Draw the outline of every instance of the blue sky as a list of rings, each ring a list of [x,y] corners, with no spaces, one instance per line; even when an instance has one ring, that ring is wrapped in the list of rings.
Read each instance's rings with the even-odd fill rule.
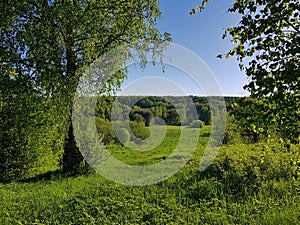
[[[229,59],[219,59],[215,56],[225,53],[231,49],[232,45],[229,38],[224,40],[221,38],[226,28],[238,24],[240,16],[231,14],[226,12],[227,8],[232,4],[233,0],[218,0],[208,5],[204,11],[193,16],[188,13],[191,9],[201,2],[196,0],[160,0],[160,7],[163,17],[158,23],[158,27],[161,32],[170,32],[174,43],[178,44],[196,53],[208,66],[215,76],[223,96],[244,96],[248,93],[242,88],[247,82],[246,76],[239,68],[238,63],[235,58]],[[198,95],[205,95],[197,85],[184,73],[167,65],[164,75],[160,66],[154,67],[150,65],[142,71],[138,66],[130,66],[128,79],[124,83],[121,88],[129,90],[131,84],[142,78],[154,76],[157,77],[162,77],[180,86],[187,94]],[[166,89],[165,95],[174,95],[171,90],[170,94]],[[153,93],[136,93],[139,94],[145,94],[152,95]]]

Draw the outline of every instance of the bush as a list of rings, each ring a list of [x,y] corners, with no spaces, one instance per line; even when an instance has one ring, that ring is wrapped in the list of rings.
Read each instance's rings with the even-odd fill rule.
[[[246,143],[245,138],[244,136],[244,139],[241,135],[241,129],[244,129],[240,127],[237,120],[232,116],[228,116],[227,118],[226,129],[223,141],[223,144],[235,144]]]
[[[136,138],[143,140],[146,139],[151,136],[151,132],[143,123],[133,122],[135,121],[130,121],[129,126],[130,124],[130,128],[133,134],[133,135],[137,138],[132,137],[133,142]]]
[[[97,117],[95,120],[97,129],[99,134],[100,134],[102,141],[103,144],[107,145],[116,141],[116,136],[115,136],[113,128],[111,122],[107,120]]]
[[[190,122],[188,121],[183,121],[179,123],[178,126],[189,126],[190,124]]]
[[[195,120],[190,124],[190,128],[203,128],[205,124],[203,121],[199,120]]]
[[[129,131],[125,128],[121,128],[116,131],[116,135],[118,139],[121,144],[126,145],[130,140],[130,135]]]
[[[154,125],[158,125],[162,126],[166,125],[166,124],[163,118],[159,117],[154,117],[151,122],[150,124],[151,126]]]
[[[38,167],[48,168],[57,166],[58,155],[62,149],[66,131],[65,127],[67,115],[64,105],[64,100],[60,101],[52,99],[48,99],[38,95],[32,90],[28,88],[21,88],[20,84],[11,81],[8,83],[11,88],[1,93],[0,122],[0,182],[7,182],[28,177],[41,171],[33,170]]]
[[[289,151],[284,146],[277,144],[268,145],[256,144],[247,145],[243,144],[223,147],[212,164],[201,174],[207,177],[215,177],[224,184],[225,190],[229,190],[234,194],[245,194],[245,192],[258,190],[262,183],[268,180],[292,179],[295,174],[295,168],[291,167],[291,162],[296,157],[299,146],[292,146]]]
[[[135,122],[138,123],[144,123],[145,125],[145,121],[146,122],[144,117],[140,114],[138,113],[134,113],[136,114],[133,114],[131,119]]]
[[[130,120],[132,120],[138,122],[144,122],[146,126],[150,126],[150,123],[154,116],[153,112],[148,108],[139,108],[131,111],[129,115]]]
[[[117,136],[115,134],[114,130],[110,121],[101,118],[97,118],[95,119],[97,129],[102,139],[102,143],[106,145],[108,145],[112,143],[123,143],[124,145],[124,142],[118,140]],[[133,135],[131,136],[129,132],[129,131],[124,128],[128,134],[128,135],[123,133],[125,133],[124,131],[120,131],[120,136],[122,136],[121,140],[123,140],[123,134],[126,141],[129,134],[129,140],[136,142],[139,142],[141,138],[143,140],[147,138],[151,135],[151,133],[150,129],[146,127],[143,123],[133,122],[135,121],[130,121],[129,124],[131,131]],[[119,130],[124,129],[122,128],[116,130],[119,134]],[[121,120],[120,123],[119,125],[122,126]]]

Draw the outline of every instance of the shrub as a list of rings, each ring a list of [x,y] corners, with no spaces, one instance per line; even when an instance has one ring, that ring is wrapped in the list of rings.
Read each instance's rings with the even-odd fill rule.
[[[151,135],[151,131],[142,123],[134,122],[135,121],[130,121],[129,126],[130,124],[130,128],[132,132],[135,137],[143,140],[147,138]],[[132,137],[133,140],[136,138]]]
[[[116,131],[116,135],[120,143],[123,143],[121,144],[126,145],[130,140],[130,135],[129,131],[125,128],[121,128]]]
[[[146,126],[150,126],[150,123],[154,116],[153,112],[148,108],[139,108],[131,111],[129,115],[131,121],[132,120],[138,122],[144,122]]]
[[[101,118],[97,118],[95,119],[97,129],[102,139],[103,144],[107,145],[113,143],[123,143],[124,145],[124,142],[118,140],[112,125],[110,121]],[[129,124],[131,131],[133,135],[131,136],[129,132],[129,131],[124,128],[128,134],[128,135],[123,133],[125,133],[124,131],[120,131],[120,136],[122,136],[121,140],[123,140],[123,134],[125,139],[129,134],[129,140],[136,142],[139,142],[141,138],[143,140],[147,138],[151,135],[151,133],[150,129],[145,126],[144,123],[139,123],[134,121],[130,121]],[[118,135],[119,137],[119,130],[124,129],[122,128],[118,129],[117,128]],[[114,123],[118,124],[118,120]],[[122,126],[122,122],[118,125]]]
[[[95,120],[97,129],[102,139],[102,143],[106,145],[110,144],[111,143],[116,141],[116,136],[115,136],[113,128],[111,122],[107,120],[97,117]]]
[[[32,90],[28,88],[21,88],[20,84],[10,81],[10,87],[14,87],[1,94],[0,122],[0,182],[7,182],[28,177],[39,171],[32,171],[37,167],[48,167],[56,166],[57,156],[61,150],[63,145],[64,137],[66,133],[65,125],[67,116],[63,101],[48,99],[38,95]],[[46,162],[42,159],[48,158]]]
[[[163,121],[165,120],[160,117],[154,117],[151,122],[150,125],[160,125],[161,126],[166,125],[165,121]]]
[[[190,124],[190,122],[188,121],[183,121],[179,123],[178,126],[189,126]]]
[[[201,174],[207,177],[215,177],[224,184],[225,190],[229,190],[234,194],[244,194],[245,192],[258,190],[262,183],[268,180],[276,180],[292,178],[295,174],[295,169],[291,165],[291,161],[296,157],[299,146],[292,146],[289,151],[284,146],[277,144],[264,145],[260,144],[253,144],[249,145],[243,144],[223,147],[212,164]]]
[[[195,120],[190,124],[190,128],[203,128],[205,124],[204,123],[203,121],[199,120]]]
[[[133,114],[131,119],[137,123],[144,123],[145,125],[145,121],[146,122],[144,117],[140,114],[138,113],[134,113],[136,114]]]
[[[226,129],[223,141],[223,144],[233,144],[246,143],[245,138],[242,138],[241,133],[241,129],[242,129],[239,125],[237,120],[233,117],[235,116],[228,116],[227,118]]]

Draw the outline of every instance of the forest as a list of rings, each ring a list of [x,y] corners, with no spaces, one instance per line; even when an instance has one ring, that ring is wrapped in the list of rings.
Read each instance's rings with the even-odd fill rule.
[[[95,110],[95,114],[101,118],[111,120],[111,111],[112,103],[114,103],[117,99],[122,116],[121,118],[112,118],[112,119],[117,120],[128,119],[129,115],[130,120],[143,123],[148,126],[150,121],[155,117],[158,117],[163,119],[167,125],[179,125],[184,124],[188,125],[192,122],[192,118],[187,118],[187,116],[191,110],[189,107],[194,107],[199,115],[199,120],[203,121],[207,125],[211,124],[211,111],[206,97],[192,96],[184,96],[180,97],[168,96],[121,96],[115,97],[99,97],[98,103]],[[230,112],[233,103],[237,102],[238,97],[224,97],[224,101],[226,102],[226,111]],[[177,108],[186,113],[181,119],[177,112]],[[215,101],[218,102],[218,97],[215,97]]]

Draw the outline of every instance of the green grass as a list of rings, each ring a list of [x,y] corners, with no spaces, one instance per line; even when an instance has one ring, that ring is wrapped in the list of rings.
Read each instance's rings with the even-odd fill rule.
[[[134,150],[128,147],[124,147],[122,148],[118,145],[112,145],[108,147],[108,151],[116,158],[121,161],[131,165],[149,165],[154,164],[165,159],[170,156],[170,155],[179,143],[182,128],[187,136],[191,136],[193,133],[198,132],[197,129],[185,128],[175,127],[177,126],[166,126],[167,129],[166,134],[166,138],[156,147],[152,148],[152,141],[148,142],[141,146],[136,145],[136,149],[142,149],[140,150]],[[201,131],[200,135],[196,149],[197,149],[197,153],[203,153],[204,147],[207,143],[209,138],[206,134],[210,132],[210,127],[208,126],[200,130]],[[179,159],[187,154],[186,150],[190,147],[190,143],[185,143],[182,140],[183,144],[180,146],[184,146],[180,150],[179,154],[173,156],[174,160]],[[164,135],[163,134],[164,127],[156,126],[153,130],[154,140],[159,139],[160,134]]]
[[[215,168],[223,168],[222,160],[228,155],[243,177],[243,167],[240,158],[247,160],[247,151],[250,155],[249,161],[256,150],[258,155],[261,149],[261,145],[245,145],[225,146],[221,151],[212,168],[206,173],[199,172],[198,167],[205,145],[208,141],[209,127],[204,127],[201,131],[196,151],[189,163],[174,176],[158,184],[139,187],[126,186],[109,181],[97,174],[70,178],[64,178],[58,173],[50,172],[46,175],[20,182],[15,182],[7,184],[0,184],[0,224],[210,224],[268,224],[273,225],[280,224],[296,225],[300,224],[300,182],[289,178],[261,180],[259,184],[251,189],[242,186],[241,194],[231,191],[224,179],[232,179],[230,170],[222,172],[220,177],[209,172],[215,173]],[[166,139],[156,148],[150,151],[141,152],[115,146],[109,147],[112,154],[120,160],[133,165],[146,165],[155,163],[169,156],[179,139],[180,131],[178,127],[168,127]],[[245,154],[238,158],[241,151]]]

